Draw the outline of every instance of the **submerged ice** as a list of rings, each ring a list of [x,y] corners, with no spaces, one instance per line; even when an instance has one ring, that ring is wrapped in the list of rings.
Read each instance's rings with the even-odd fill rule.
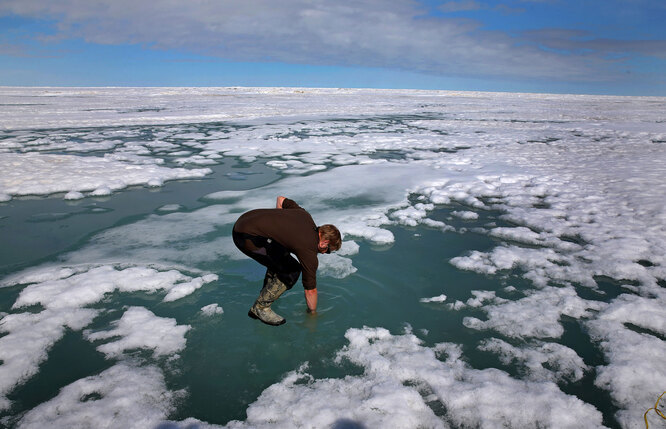
[[[35,110],[36,125],[8,103],[0,108],[7,119],[0,133],[0,223],[4,204],[21,205],[23,196],[62,194],[69,200],[115,196],[130,186],[168,186],[168,181],[182,179],[199,200],[195,208],[175,199],[102,228],[45,261],[7,273],[1,281],[9,301],[0,303],[0,423],[16,427],[79,426],[112,427],[127,422],[146,427],[358,427],[634,427],[664,388],[666,343],[666,212],[664,98],[644,98],[362,90],[230,89],[4,89],[0,93],[15,104],[40,101]],[[341,252],[320,257],[322,308],[316,321],[300,322],[297,309],[279,333],[258,331],[242,313],[262,274],[235,249],[230,239],[232,225],[242,211],[274,205],[275,195],[286,195],[304,205],[317,221],[337,224],[345,238]],[[57,388],[39,403],[25,407],[22,388],[40,376],[54,349],[68,334],[95,351],[107,364]],[[204,384],[206,394],[245,393],[233,376],[246,370],[249,378],[266,377],[243,398],[243,419],[232,413],[206,419],[217,407],[190,403]],[[247,349],[263,350],[224,374],[205,383],[190,380],[198,350],[222,343],[204,364],[232,362]],[[414,255],[398,255],[405,265],[384,267],[383,262],[408,238],[428,243]],[[318,348],[290,337],[300,330],[315,332],[336,346]],[[242,186],[260,164],[276,172],[276,180]],[[262,366],[262,353],[279,355],[273,365],[291,365],[278,374]],[[220,181],[216,191],[199,191],[197,178]],[[287,309],[302,303],[288,296],[281,301]],[[219,165],[231,166],[231,174],[215,175]],[[455,242],[464,243],[458,253],[449,253]],[[427,279],[430,271],[451,277]],[[424,265],[432,255],[438,267]],[[370,285],[372,292],[357,289],[360,284]]]

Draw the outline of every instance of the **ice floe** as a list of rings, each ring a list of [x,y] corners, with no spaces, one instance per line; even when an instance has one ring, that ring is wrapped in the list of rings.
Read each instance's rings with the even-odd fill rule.
[[[168,168],[150,164],[138,165],[100,157],[28,153],[22,154],[1,153],[0,158],[0,169],[4,172],[0,178],[0,194],[8,196],[47,195],[66,192],[65,199],[78,199],[84,196],[83,192],[89,192],[89,196],[106,196],[117,190],[138,185],[159,186],[166,180],[200,178],[211,173],[211,169],[196,169]]]

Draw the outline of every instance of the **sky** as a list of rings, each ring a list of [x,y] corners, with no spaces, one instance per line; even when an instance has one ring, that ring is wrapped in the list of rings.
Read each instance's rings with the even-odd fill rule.
[[[0,0],[0,86],[259,86],[389,88],[666,96],[666,2],[662,0],[443,0],[105,0]]]

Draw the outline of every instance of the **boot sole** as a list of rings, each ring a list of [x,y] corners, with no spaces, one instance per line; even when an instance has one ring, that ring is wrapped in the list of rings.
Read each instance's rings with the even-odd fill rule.
[[[265,324],[272,326],[278,326],[283,324],[286,323],[286,319],[284,319],[280,322],[276,323],[270,323],[265,321],[261,319],[257,316],[250,310],[248,313],[248,315],[250,318],[258,320]]]

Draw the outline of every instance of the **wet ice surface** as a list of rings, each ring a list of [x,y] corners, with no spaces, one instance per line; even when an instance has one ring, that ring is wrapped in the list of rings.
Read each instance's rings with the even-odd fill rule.
[[[664,388],[666,345],[666,210],[665,205],[666,99],[644,98],[401,91],[213,88],[121,89],[0,88],[0,199],[0,276],[0,423],[14,427],[122,427],[572,427],[636,427]],[[340,253],[320,256],[319,315],[307,316],[300,283],[275,305],[289,323],[279,328],[264,326],[245,315],[260,287],[263,270],[235,249],[229,237],[234,220],[247,209],[272,206],[277,195],[289,196],[308,209],[318,223],[336,223],[346,237]]]

